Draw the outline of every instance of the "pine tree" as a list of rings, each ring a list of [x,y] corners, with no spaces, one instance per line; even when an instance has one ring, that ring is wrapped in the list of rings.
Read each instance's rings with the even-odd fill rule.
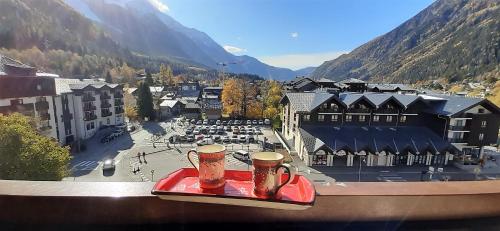
[[[154,81],[150,72],[148,71],[146,71],[146,77],[145,81],[148,85],[152,86],[150,85],[153,85]]]
[[[145,83],[141,83],[138,88],[138,92],[137,107],[139,116],[143,119],[147,116],[150,120],[154,119],[154,113],[153,98],[149,88],[149,84]]]
[[[112,83],[112,79],[109,71],[106,72],[105,82],[110,83]]]

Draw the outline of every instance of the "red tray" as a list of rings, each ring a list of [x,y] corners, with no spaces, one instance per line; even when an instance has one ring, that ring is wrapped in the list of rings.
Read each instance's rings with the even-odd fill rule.
[[[307,209],[313,205],[315,200],[315,190],[313,184],[303,176],[297,175],[292,179],[290,183],[282,187],[275,198],[268,198],[256,196],[253,192],[252,171],[228,170],[225,171],[226,185],[222,188],[213,190],[199,189],[198,171],[193,168],[182,168],[170,174],[156,183],[151,193],[158,196],[162,199],[191,202],[224,204],[255,207],[300,210]],[[283,181],[286,180],[287,175],[283,175]]]

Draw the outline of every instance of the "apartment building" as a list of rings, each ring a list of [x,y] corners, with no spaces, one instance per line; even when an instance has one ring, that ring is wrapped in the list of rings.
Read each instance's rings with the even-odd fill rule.
[[[61,144],[69,144],[77,140],[84,140],[91,137],[102,127],[116,125],[124,123],[124,114],[123,89],[122,85],[116,84],[110,84],[99,81],[87,79],[73,79],[55,78],[56,94],[54,100],[56,107],[56,116],[58,120],[58,135]]]
[[[56,94],[53,75],[42,73],[37,73],[35,68],[29,66],[7,57],[0,55],[0,114],[8,114],[17,112],[34,118],[38,129],[41,134],[57,139],[56,126],[56,121],[54,115],[54,107],[53,98]]]
[[[68,145],[77,140],[83,140],[92,137],[100,127],[120,124],[124,122],[123,95],[122,85],[116,84],[108,84],[99,80],[81,79],[65,79],[53,74],[45,73],[40,73],[34,68],[4,56],[0,55],[0,113],[7,114],[17,112],[34,118],[38,129],[41,134],[56,139],[62,145]]]
[[[420,165],[446,165],[453,161],[465,163],[475,163],[482,158],[482,147],[497,142],[500,119],[500,109],[489,101],[484,99],[444,95],[428,95],[364,92],[349,92],[333,93],[317,91],[313,92],[287,93],[280,102],[283,106],[282,116],[282,134],[294,147],[299,157],[308,165],[345,166],[353,166],[361,164],[373,166]]]

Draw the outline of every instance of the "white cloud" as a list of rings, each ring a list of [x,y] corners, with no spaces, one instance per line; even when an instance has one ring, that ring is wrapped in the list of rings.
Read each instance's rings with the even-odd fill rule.
[[[313,66],[320,66],[323,62],[331,60],[336,58],[343,54],[349,53],[344,51],[331,51],[333,52],[316,53],[294,54],[281,55],[273,56],[269,56],[259,57],[258,59],[263,62],[272,66],[289,68],[293,70],[297,70],[303,68]]]
[[[169,12],[169,7],[160,0],[148,0],[151,4],[161,12],[166,13],[168,10]]]
[[[223,47],[227,52],[234,53],[238,53],[247,52],[247,50],[243,48],[239,48],[234,46],[226,45],[223,46]]]
[[[293,38],[297,38],[299,35],[299,33],[297,32],[293,32],[289,35]]]

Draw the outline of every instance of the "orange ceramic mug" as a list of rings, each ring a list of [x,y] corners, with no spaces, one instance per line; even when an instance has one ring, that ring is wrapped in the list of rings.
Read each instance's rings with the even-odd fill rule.
[[[190,163],[198,170],[199,174],[199,180],[200,188],[207,189],[211,189],[218,188],[224,186],[225,182],[224,175],[225,153],[225,147],[221,145],[213,144],[215,145],[209,145],[198,147],[196,151],[192,150],[187,153],[187,157]],[[199,166],[194,163],[191,158],[191,154],[198,154]]]
[[[259,196],[264,196],[266,197],[275,196],[281,188],[290,182],[293,177],[293,173],[291,171],[291,166],[287,164],[283,164],[284,157],[282,154],[273,152],[261,152],[255,153],[252,157],[252,162],[254,169],[253,175],[254,187],[254,193]],[[283,172],[280,168],[286,169],[288,173],[288,177],[285,182],[281,183],[281,176]]]

